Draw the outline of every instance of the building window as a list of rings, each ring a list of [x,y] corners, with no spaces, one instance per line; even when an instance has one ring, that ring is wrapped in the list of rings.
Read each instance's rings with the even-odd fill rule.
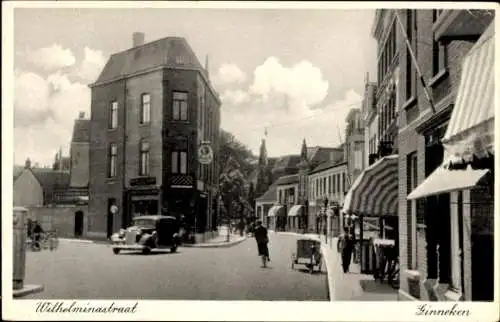
[[[395,22],[393,22],[390,31],[388,35],[383,42],[383,45],[379,46],[380,50],[378,60],[378,81],[379,85],[384,81],[385,77],[392,67],[392,63],[396,54],[396,27]]]
[[[342,173],[342,178],[343,192],[345,192],[347,187],[346,176],[346,174],[344,173]]]
[[[171,169],[172,173],[176,173],[185,174],[187,173],[187,152],[185,151],[173,151],[171,155],[171,163],[172,161]]]
[[[117,146],[115,143],[111,143],[109,147],[108,156],[108,177],[111,178],[116,176],[117,169]]]
[[[173,107],[172,105],[173,113],[173,120],[180,121],[187,121],[188,119],[188,94],[184,92],[173,92]]]
[[[417,269],[416,264],[417,266],[418,261],[413,257],[416,256],[416,227],[414,227],[416,212],[415,206],[417,202],[408,200],[407,203],[407,247],[408,251],[407,264],[408,268],[413,269]],[[413,152],[407,155],[407,188],[408,194],[417,187],[418,178],[417,175],[418,167],[418,163],[417,152]]]
[[[150,94],[142,94],[141,97],[141,102],[140,119],[140,123],[142,124],[146,124],[150,122]]]
[[[111,104],[109,112],[108,127],[110,129],[116,129],[118,124],[118,102],[114,101]]]
[[[150,151],[150,147],[149,142],[145,141],[146,140],[141,140],[140,145],[140,156],[139,175],[142,176],[148,176],[149,174],[149,167],[150,163],[149,159]]]
[[[414,95],[415,85],[415,72],[411,55],[410,48],[406,47],[406,100],[408,100]],[[414,47],[415,40],[414,42],[415,22],[415,10],[406,10],[406,32],[410,45],[413,51]]]
[[[329,188],[328,193],[331,195],[333,193],[332,184],[332,176],[329,176],[328,179],[328,188],[329,186],[328,190]]]
[[[436,75],[447,67],[447,48],[446,44],[445,44],[433,39],[435,39],[433,34],[432,44],[432,48],[433,54],[432,59],[433,76]],[[439,15],[439,10],[433,10],[433,21],[435,22]]]

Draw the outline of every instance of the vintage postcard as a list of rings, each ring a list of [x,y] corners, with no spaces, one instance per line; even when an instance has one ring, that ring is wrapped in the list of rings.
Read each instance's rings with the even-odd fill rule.
[[[496,24],[498,6],[493,4],[402,2],[215,2],[11,1],[2,3],[2,170],[3,318],[9,320],[162,320],[445,321],[495,321],[499,320],[498,265],[498,210],[495,200],[495,116],[498,88]]]

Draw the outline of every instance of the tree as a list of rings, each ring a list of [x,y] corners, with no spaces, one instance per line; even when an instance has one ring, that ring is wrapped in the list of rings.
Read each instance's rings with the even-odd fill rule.
[[[248,179],[255,168],[256,158],[248,148],[240,142],[229,132],[221,130],[221,140],[219,153],[221,162],[219,169],[219,195],[222,200],[222,206],[220,220],[224,223],[228,224],[235,219],[239,219],[241,234],[245,218],[253,209],[253,202],[252,197],[254,188],[250,189],[251,185]]]

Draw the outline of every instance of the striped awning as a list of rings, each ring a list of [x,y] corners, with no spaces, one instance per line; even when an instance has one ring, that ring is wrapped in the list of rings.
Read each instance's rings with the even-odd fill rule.
[[[295,205],[291,207],[288,213],[288,217],[294,217],[300,214],[301,208],[302,210],[302,205]]]
[[[494,146],[494,74],[495,70],[494,65],[495,58],[494,47],[494,23],[492,23],[465,57],[462,66],[461,78],[453,111],[445,134],[442,141],[446,151],[445,162],[458,162],[462,160],[468,162],[472,160],[473,156],[480,158],[493,154]]]
[[[280,211],[283,207],[284,206],[276,205],[272,207],[271,207],[268,212],[268,217],[273,217],[278,215]]]
[[[380,216],[388,216],[397,215],[398,203],[398,171],[399,155],[391,155],[382,158],[364,170],[357,178],[346,195],[342,211],[347,214],[354,214],[377,217]]]
[[[448,193],[454,191],[469,189],[477,185],[482,178],[490,171],[486,169],[473,170],[470,165],[465,169],[450,170],[442,166],[439,167],[432,173],[418,186],[406,197],[409,200],[424,198],[432,195],[436,195],[444,193]]]

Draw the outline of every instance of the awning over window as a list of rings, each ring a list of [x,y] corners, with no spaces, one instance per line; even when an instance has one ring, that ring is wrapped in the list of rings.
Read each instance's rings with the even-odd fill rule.
[[[446,151],[445,162],[470,161],[474,155],[480,158],[493,154],[494,146],[494,59],[494,23],[492,23],[469,52],[463,61],[461,77],[454,108],[446,132],[442,141]]]
[[[399,159],[398,155],[391,155],[382,158],[364,170],[357,178],[346,195],[342,211],[345,213],[379,217],[377,216],[397,215],[398,201],[398,167]]]
[[[268,217],[271,217],[278,216],[281,209],[283,209],[283,206],[277,205],[274,206],[270,208],[268,213]]]
[[[300,214],[301,208],[302,210],[302,205],[295,205],[291,207],[288,213],[288,217],[294,217]]]
[[[455,191],[469,189],[477,185],[479,182],[489,171],[488,169],[474,170],[469,166],[463,170],[458,169],[456,170],[450,170],[442,166],[439,167],[432,173],[416,188],[407,196],[408,200],[418,199],[434,195]]]

